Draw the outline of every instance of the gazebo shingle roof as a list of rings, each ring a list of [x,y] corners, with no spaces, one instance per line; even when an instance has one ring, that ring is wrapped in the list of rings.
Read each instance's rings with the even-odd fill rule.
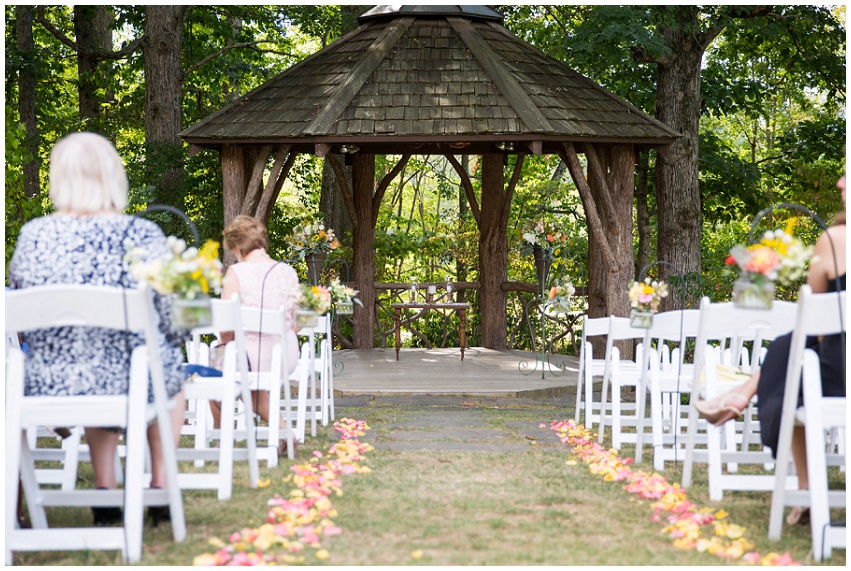
[[[672,129],[513,35],[499,24],[500,14],[488,8],[468,6],[403,7],[396,10],[380,6],[362,15],[360,27],[181,133],[187,142],[198,147],[218,147],[224,143],[243,144],[284,143],[306,153],[344,143],[355,144],[376,153],[443,153],[455,148],[459,152],[493,152],[495,143],[509,141],[518,145],[527,144],[536,152],[550,152],[563,141],[586,142],[627,142],[644,146],[667,145],[678,135]]]

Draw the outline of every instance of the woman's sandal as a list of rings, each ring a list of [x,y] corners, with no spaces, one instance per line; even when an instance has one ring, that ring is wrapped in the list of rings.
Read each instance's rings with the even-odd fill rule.
[[[796,524],[805,525],[809,523],[810,519],[810,507],[793,507],[786,519],[786,523],[791,526]]]
[[[147,514],[153,528],[157,528],[161,522],[171,522],[170,505],[165,505],[163,506],[149,506],[147,510]],[[151,489],[163,489],[159,486],[155,486]]]
[[[732,392],[719,398],[716,406],[711,405],[712,401],[697,401],[694,405],[700,416],[715,426],[720,426],[732,419],[741,417],[750,402],[744,396],[736,392]]]

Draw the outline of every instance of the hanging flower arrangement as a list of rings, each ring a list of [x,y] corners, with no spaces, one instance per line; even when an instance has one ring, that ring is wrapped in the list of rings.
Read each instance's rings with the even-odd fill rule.
[[[552,312],[557,315],[567,314],[570,310],[570,300],[575,292],[574,286],[569,282],[565,282],[552,287],[548,294],[548,305]]]
[[[181,299],[194,299],[221,291],[222,279],[222,264],[219,258],[219,242],[208,240],[200,249],[193,247],[187,248],[186,241],[170,235],[166,240],[170,251],[161,257],[147,262],[145,248],[135,247],[127,252],[124,258],[134,279],[146,282],[158,293],[166,295],[174,294]]]
[[[786,285],[793,285],[806,275],[807,267],[813,252],[812,246],[806,246],[794,236],[793,231],[797,218],[791,218],[785,228],[766,232],[758,243],[747,246],[740,244],[734,246],[725,262],[726,266],[735,266],[740,278],[754,283],[777,282]]]
[[[642,282],[635,281],[629,288],[628,293],[631,308],[639,311],[656,312],[663,298],[667,297],[668,293],[668,287],[666,283],[652,280],[648,277]]]
[[[739,306],[754,309],[770,309],[773,300],[775,282],[788,286],[792,286],[806,275],[807,267],[813,252],[812,246],[806,246],[794,236],[793,231],[797,218],[791,218],[785,228],[766,232],[758,243],[747,246],[738,244],[731,249],[730,254],[725,261],[725,265],[736,269],[739,277],[734,285],[734,302]]]

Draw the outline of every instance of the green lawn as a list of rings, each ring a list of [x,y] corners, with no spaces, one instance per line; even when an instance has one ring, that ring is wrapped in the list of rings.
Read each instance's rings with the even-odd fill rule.
[[[572,417],[572,409],[542,405],[495,409],[481,407],[489,426],[504,428],[529,446],[527,451],[514,453],[402,452],[377,449],[369,453],[365,463],[373,473],[343,476],[343,496],[331,498],[338,514],[333,520],[343,533],[323,540],[322,545],[331,555],[325,562],[308,557],[308,564],[331,565],[734,565],[714,555],[676,549],[661,532],[664,524],[652,522],[650,502],[625,492],[622,484],[604,481],[581,463],[567,465],[568,445],[545,446],[543,428],[537,443],[507,423],[525,421],[546,423]],[[259,526],[265,517],[267,500],[276,493],[287,494],[294,486],[281,480],[290,472],[286,462],[272,471],[261,466],[261,479],[270,478],[273,484],[257,491],[247,487],[247,467],[238,463],[233,498],[219,503],[213,491],[188,491],[184,494],[188,536],[182,544],[172,543],[170,524],[145,529],[144,565],[191,565],[194,556],[215,550],[207,542],[212,536],[224,540],[242,528]],[[730,522],[746,527],[745,535],[760,553],[789,551],[795,560],[811,565],[809,526],[784,527],[782,541],[774,543],[766,540],[770,493],[727,493],[723,502],[709,504],[704,473],[699,470],[688,497],[699,505],[728,511]],[[82,553],[42,552],[15,555],[17,565],[115,565],[121,562],[115,552]],[[339,409],[337,413],[365,420],[379,436],[392,423],[409,417],[413,409],[379,402],[359,409]],[[322,428],[298,450],[296,462],[306,462],[314,449],[323,449],[339,439],[330,427]],[[88,512],[80,509],[51,510],[49,517],[58,524],[90,521]],[[829,565],[845,565],[845,551],[835,551]],[[91,476],[81,469],[82,485],[90,485]],[[671,481],[679,481],[679,475],[670,470],[664,474]],[[635,469],[651,470],[649,457]],[[844,485],[844,477],[837,475],[837,485]]]

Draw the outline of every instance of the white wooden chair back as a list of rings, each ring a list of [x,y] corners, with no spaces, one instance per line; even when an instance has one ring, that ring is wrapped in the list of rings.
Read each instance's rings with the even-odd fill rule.
[[[637,396],[641,400],[649,391],[654,470],[663,470],[665,461],[677,461],[682,459],[685,440],[683,410],[681,403],[681,395],[690,392],[693,363],[686,363],[684,358],[689,341],[697,337],[700,313],[696,308],[662,312],[655,315],[649,336],[656,344],[655,350],[659,358],[650,360],[647,387]],[[635,460],[641,462],[645,433],[644,402],[639,400],[639,416]]]
[[[202,377],[183,385],[187,401],[195,401],[196,421],[199,425],[196,429],[194,448],[179,448],[178,455],[181,460],[199,461],[217,461],[218,472],[184,472],[179,474],[181,487],[188,489],[215,489],[219,500],[229,499],[232,493],[234,460],[247,461],[249,469],[249,481],[252,488],[257,487],[259,476],[256,443],[244,332],[241,320],[239,297],[235,294],[230,300],[212,299],[212,325],[198,332],[220,331],[232,331],[235,339],[226,345],[221,377]],[[235,448],[235,424],[238,398],[241,402],[243,419],[247,428],[247,448]],[[221,416],[220,429],[215,430],[205,425],[207,416],[199,411],[206,411],[211,400],[221,401]],[[220,441],[218,447],[211,447],[209,442],[213,439]]]
[[[705,296],[700,303],[700,321],[696,343],[692,383],[691,402],[700,399],[710,399],[735,387],[743,381],[722,381],[717,374],[717,364],[746,364],[745,372],[753,373],[757,366],[757,360],[742,358],[746,342],[752,342],[752,354],[759,354],[762,344],[792,330],[795,322],[796,307],[794,303],[774,300],[771,310],[747,309],[736,307],[732,302],[712,303]],[[749,451],[750,445],[755,443],[755,409],[753,401],[746,410],[743,423],[731,421],[718,428],[699,421],[697,411],[690,405],[682,486],[690,486],[694,462],[708,463],[709,493],[711,501],[721,501],[724,490],[770,490],[773,485],[773,477],[761,474],[751,475],[737,473],[739,463],[758,464],[770,464],[772,459],[768,450]],[[696,450],[699,425],[706,428],[706,449]],[[728,463],[728,473],[724,475],[722,465]]]
[[[317,420],[325,427],[333,414],[329,408],[333,406],[333,354],[331,348],[331,319],[330,314],[318,316],[316,326],[308,328],[303,328],[299,331],[298,335],[307,339],[302,345],[301,359],[293,375],[293,379],[298,379],[300,383],[306,382],[309,387],[306,397],[306,414],[311,423],[311,435],[316,436]],[[319,383],[319,392],[316,386],[318,377]]]
[[[580,423],[580,412],[583,408],[582,404],[584,399],[584,426],[590,429],[595,422],[599,423],[600,403],[593,400],[593,382],[594,376],[605,375],[606,358],[593,359],[593,345],[588,341],[588,337],[596,337],[608,335],[610,317],[590,318],[586,315],[583,320],[583,324],[581,333],[575,414],[575,422]]]
[[[182,498],[177,478],[177,467],[161,359],[159,354],[157,329],[151,291],[144,286],[134,289],[86,285],[50,285],[6,292],[6,333],[67,326],[87,326],[131,331],[143,334],[145,343],[132,351],[127,395],[57,396],[24,396],[24,355],[17,349],[11,349],[7,362],[6,415],[6,563],[11,564],[13,551],[119,549],[127,562],[137,562],[142,556],[143,505],[169,505],[175,541],[182,541],[186,534]],[[125,490],[43,490],[37,484],[32,455],[24,432],[41,426],[126,427],[126,463]],[[124,526],[112,528],[48,528],[45,506],[87,506],[123,506]],[[145,489],[145,453],[147,448],[146,425],[153,418],[159,424],[168,490]],[[16,513],[19,473],[30,512],[32,529],[18,529]],[[154,400],[153,406],[146,406],[149,378]]]
[[[831,526],[829,511],[830,506],[845,506],[845,490],[827,491],[827,463],[845,465],[845,450],[826,456],[825,431],[834,428],[845,429],[847,425],[846,397],[825,397],[822,392],[820,363],[818,355],[806,347],[807,337],[831,335],[846,332],[847,310],[846,291],[814,294],[807,284],[799,289],[797,319],[792,334],[781,419],[768,537],[774,540],[780,539],[783,521],[783,510],[786,505],[809,506],[814,557],[817,562],[830,557],[833,547],[846,548],[845,527]],[[809,490],[788,490],[786,485],[791,458],[792,431],[797,422],[805,425]],[[803,382],[803,408],[798,408],[798,397]]]
[[[294,452],[291,392],[289,382],[285,380],[290,369],[288,345],[291,341],[288,334],[290,327],[284,308],[272,309],[262,309],[242,306],[241,311],[243,331],[269,336],[274,335],[280,338],[272,347],[272,359],[269,371],[249,371],[249,380],[252,390],[270,391],[268,426],[256,429],[257,438],[266,440],[266,445],[258,449],[258,459],[266,461],[268,467],[278,466],[278,443],[281,438],[287,439],[288,458],[294,459]],[[267,337],[261,340],[258,349],[262,349],[262,343],[271,342]],[[281,422],[280,411],[284,416],[283,426]],[[256,360],[259,365],[259,355],[255,355]],[[283,404],[281,400],[282,391],[284,396]],[[237,437],[241,436],[241,430]]]
[[[646,338],[647,330],[631,327],[629,318],[610,316],[607,336],[605,357],[606,361],[601,397],[601,412],[598,433],[598,443],[603,442],[607,420],[612,426],[612,447],[619,448],[626,442],[635,442],[635,435],[624,433],[623,428],[627,426],[635,426],[637,422],[636,404],[621,402],[621,389],[626,386],[638,386],[640,379],[640,367],[643,355],[640,343],[637,347],[635,360],[623,357],[615,343],[619,341],[634,340],[642,340]],[[611,412],[607,413],[609,385],[611,385]]]

